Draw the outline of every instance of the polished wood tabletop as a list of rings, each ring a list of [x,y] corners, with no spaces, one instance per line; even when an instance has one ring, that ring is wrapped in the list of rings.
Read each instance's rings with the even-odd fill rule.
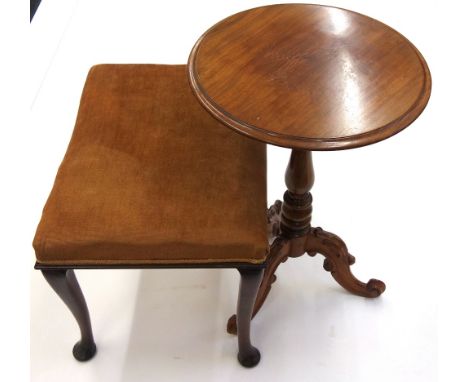
[[[326,6],[303,4],[282,4],[256,8],[230,16],[212,27],[197,41],[190,55],[188,68],[190,82],[194,92],[206,109],[222,122],[239,132],[261,141],[285,147],[312,150],[335,150],[363,146],[388,138],[411,124],[423,110],[430,96],[431,78],[426,62],[415,46],[402,35],[386,25],[369,17],[347,10]]]

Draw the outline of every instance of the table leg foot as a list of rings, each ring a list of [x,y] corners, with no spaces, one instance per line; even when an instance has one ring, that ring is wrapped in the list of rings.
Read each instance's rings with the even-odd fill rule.
[[[325,258],[323,266],[326,271],[329,271],[336,281],[345,289],[354,294],[365,297],[374,298],[379,296],[385,291],[386,287],[382,281],[375,279],[371,279],[366,283],[360,281],[351,273],[350,265],[354,264],[355,260],[354,256],[350,255],[345,244],[341,238],[334,234],[323,230],[320,228],[312,228],[309,234],[306,246],[306,251],[309,255],[314,256],[318,253],[322,254]]]

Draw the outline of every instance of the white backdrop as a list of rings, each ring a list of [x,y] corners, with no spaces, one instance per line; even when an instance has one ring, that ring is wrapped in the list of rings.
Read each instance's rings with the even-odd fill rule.
[[[246,370],[236,363],[236,338],[225,333],[225,321],[235,310],[238,276],[234,270],[77,271],[88,302],[99,352],[91,362],[81,364],[72,359],[71,347],[78,338],[77,324],[37,271],[31,271],[35,259],[31,243],[42,209],[67,146],[74,124],[81,90],[89,67],[97,63],[184,63],[196,39],[214,23],[235,12],[269,3],[264,1],[140,1],[44,0],[29,28],[29,84],[22,100],[29,111],[29,121],[2,141],[2,161],[8,177],[2,209],[2,229],[7,247],[4,255],[20,258],[23,271],[30,280],[30,333],[31,381],[286,381],[392,381],[436,382],[439,364],[440,381],[466,380],[463,352],[457,347],[467,339],[464,293],[468,250],[464,244],[467,228],[467,118],[466,39],[468,35],[463,2],[339,0],[321,2],[361,12],[382,21],[408,37],[424,55],[433,75],[433,91],[428,107],[413,125],[391,139],[360,149],[314,154],[315,172],[313,224],[339,234],[358,260],[352,269],[364,282],[373,276],[387,282],[387,291],[377,300],[368,300],[345,293],[321,267],[321,257],[292,259],[281,266],[270,297],[253,324],[253,339],[262,352],[262,361],[255,369]],[[289,152],[282,148],[268,147],[268,186],[270,203],[284,194],[283,175]],[[27,289],[14,304],[21,304],[27,297]]]

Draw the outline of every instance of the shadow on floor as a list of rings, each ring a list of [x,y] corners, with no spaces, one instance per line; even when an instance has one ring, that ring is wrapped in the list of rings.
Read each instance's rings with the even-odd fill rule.
[[[223,275],[226,271],[203,269],[199,270],[145,270],[141,272],[127,350],[122,370],[122,381],[179,380],[181,376],[194,376],[199,373],[206,376],[211,368],[221,361],[236,363],[233,339],[224,332],[225,321],[231,308],[227,307],[225,302],[230,299],[225,297],[226,292],[237,294],[237,290],[230,292],[228,288],[222,291]]]

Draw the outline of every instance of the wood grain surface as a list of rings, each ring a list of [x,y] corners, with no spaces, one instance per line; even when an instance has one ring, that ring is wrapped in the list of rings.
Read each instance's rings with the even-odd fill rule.
[[[417,49],[402,35],[379,21],[351,11],[333,7],[303,4],[283,4],[256,8],[230,16],[212,27],[196,43],[190,55],[188,69],[191,86],[202,104],[218,119],[235,130],[261,141],[285,147],[312,150],[335,150],[363,146],[388,138],[412,123],[424,109],[430,96],[431,78],[426,62]]]

